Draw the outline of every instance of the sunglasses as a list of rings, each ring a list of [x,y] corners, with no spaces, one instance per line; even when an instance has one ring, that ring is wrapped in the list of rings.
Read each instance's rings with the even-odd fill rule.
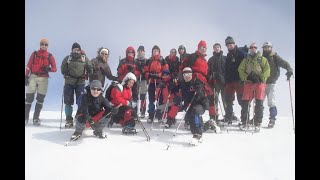
[[[101,55],[109,55],[106,53],[101,53]]]
[[[48,46],[48,44],[41,43],[40,45],[42,46],[45,45],[43,46]]]
[[[252,46],[248,49],[253,49],[253,48],[257,49],[257,47],[256,46]]]
[[[99,88],[91,88],[92,92],[93,91],[97,90],[95,91],[101,91],[101,89]]]
[[[183,73],[183,76],[192,76],[192,73]]]

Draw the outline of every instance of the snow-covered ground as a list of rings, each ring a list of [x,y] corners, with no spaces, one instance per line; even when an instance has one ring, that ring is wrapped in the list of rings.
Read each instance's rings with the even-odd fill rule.
[[[198,146],[192,147],[188,144],[192,136],[190,132],[185,130],[182,123],[169,149],[165,149],[177,126],[157,135],[159,127],[158,123],[154,123],[154,129],[150,131],[150,124],[147,124],[145,119],[142,120],[151,138],[150,142],[146,142],[146,137],[137,123],[136,127],[138,131],[138,135],[122,135],[120,126],[115,124],[112,128],[103,129],[108,134],[108,139],[99,139],[93,136],[92,130],[87,130],[80,140],[64,147],[75,129],[60,129],[60,111],[43,111],[41,114],[42,124],[38,127],[33,126],[31,120],[25,128],[25,176],[27,180],[99,180],[106,179],[129,180],[133,179],[146,180],[162,180],[171,179],[182,180],[186,179],[239,180],[295,180],[295,135],[293,131],[292,118],[279,116],[274,129],[266,129],[268,119],[264,118],[260,133],[252,133],[241,131],[234,127],[228,133],[223,130],[221,134],[209,133],[204,133],[204,142]],[[176,118],[183,117],[180,112]],[[204,117],[208,117],[207,111]]]

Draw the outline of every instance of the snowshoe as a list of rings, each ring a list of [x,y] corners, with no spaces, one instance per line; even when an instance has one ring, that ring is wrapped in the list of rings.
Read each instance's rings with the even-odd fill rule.
[[[149,118],[147,119],[147,123],[152,123],[153,121],[153,119]]]
[[[175,120],[170,118],[168,118],[166,123],[165,126],[166,128],[170,128],[175,122]]]
[[[34,120],[33,118],[33,123],[35,126],[39,126],[41,123],[40,119],[36,118]]]
[[[124,128],[123,126],[122,133],[125,134],[134,134],[132,135],[137,134],[136,129],[133,127],[129,126],[125,126]]]
[[[103,139],[108,137],[107,136],[106,133],[105,135],[103,131],[93,131],[93,134],[99,138]]]
[[[255,123],[254,130],[254,132],[260,132],[260,130],[261,124],[259,123]]]
[[[240,125],[239,126],[240,130],[243,130],[244,131],[248,129],[249,128],[249,124],[245,123],[247,122],[242,122],[238,124]]]
[[[145,118],[145,113],[141,113],[140,116],[140,118]]]

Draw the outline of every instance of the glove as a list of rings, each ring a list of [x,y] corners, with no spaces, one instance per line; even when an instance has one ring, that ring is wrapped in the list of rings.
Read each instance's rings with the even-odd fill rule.
[[[48,72],[52,69],[48,66],[44,66],[43,69],[43,71],[47,73]]]
[[[285,75],[287,76],[287,79],[288,81],[293,74],[293,72],[288,71]]]
[[[134,73],[134,70],[132,66],[130,65],[128,65],[127,68],[129,72]]]
[[[129,106],[133,108],[135,108],[137,105],[138,104],[134,101],[129,101],[128,105],[126,106]]]
[[[28,86],[29,84],[29,77],[27,75],[25,78],[25,86]]]
[[[110,112],[111,112],[111,115],[115,115],[118,114],[119,110],[119,108],[117,107],[113,108],[112,108]]]
[[[259,83],[260,82],[260,78],[256,73],[252,71],[247,78],[247,80],[253,81],[251,82],[253,83]]]
[[[192,108],[194,113],[196,114],[203,115],[205,111],[205,109],[199,104],[196,105]]]

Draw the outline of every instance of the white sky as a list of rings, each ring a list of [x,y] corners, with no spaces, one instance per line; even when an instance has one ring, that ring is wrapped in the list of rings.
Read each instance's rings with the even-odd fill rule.
[[[195,51],[200,40],[205,40],[208,46],[207,59],[212,55],[212,45],[217,42],[221,44],[225,55],[228,51],[224,45],[225,38],[230,35],[234,38],[237,45],[241,46],[255,42],[262,46],[263,42],[270,41],[274,44],[274,49],[281,57],[289,62],[295,71],[295,5],[293,0],[285,0],[281,1],[273,0],[266,1],[262,0],[231,0],[225,1],[217,0],[185,1],[181,0],[173,1],[165,0],[161,1],[151,0],[120,1],[102,0],[71,0],[67,1],[61,0],[50,1],[46,0],[40,1],[30,0],[26,2],[25,31],[25,65],[33,51],[39,49],[39,40],[44,37],[49,38],[49,51],[54,55],[59,71],[50,74],[49,87],[43,110],[60,110],[63,81],[60,68],[63,58],[69,54],[73,43],[78,42],[85,51],[90,59],[95,58],[97,49],[102,46],[109,48],[111,53],[109,63],[115,75],[119,56],[124,57],[126,48],[130,45],[137,49],[139,45],[144,45],[147,57],[150,56],[151,49],[155,44],[159,46],[163,56],[167,56],[171,48],[177,48],[182,44],[186,46],[187,52],[191,53]],[[291,115],[288,83],[284,75],[286,71],[282,69],[276,90],[278,103],[278,110],[280,115]],[[293,104],[295,94],[294,79],[292,79]],[[235,109],[239,108],[236,104]]]

